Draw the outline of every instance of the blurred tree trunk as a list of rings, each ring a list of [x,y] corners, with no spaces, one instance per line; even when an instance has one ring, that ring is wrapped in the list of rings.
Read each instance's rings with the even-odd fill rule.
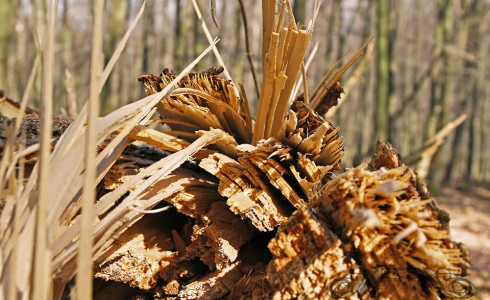
[[[155,34],[154,41],[155,44],[153,45],[155,54],[155,59],[154,63],[161,69],[166,65],[165,57],[167,53],[167,44],[171,44],[169,32],[167,26],[157,26],[160,24],[166,24],[166,14],[167,0],[163,1],[159,1],[154,4],[155,18],[155,26],[154,30]]]
[[[73,49],[72,48],[72,36],[73,36],[70,19],[68,14],[69,10],[69,5],[68,0],[63,0],[63,9],[62,16],[61,20],[63,25],[62,32],[62,64],[61,77],[66,79],[65,80],[71,80],[65,77],[65,71],[72,72]],[[68,104],[68,101],[76,101],[77,98],[73,99],[73,93],[70,93],[68,86],[74,82],[65,82],[65,93],[62,94],[63,96],[58,97],[58,109],[64,107],[68,113],[68,115],[72,116],[77,113],[71,110],[76,109],[71,107],[71,104]]]
[[[0,0],[0,20],[2,20],[2,26],[0,26],[0,89],[5,90],[6,94],[9,95],[9,90],[7,77],[9,72],[8,67],[8,61],[10,54],[10,46],[12,30],[12,24],[13,26],[12,17],[13,13],[12,9],[13,3],[9,0]]]
[[[194,12],[189,12],[192,19],[192,29],[193,27],[191,45],[190,43],[189,47],[192,51],[189,57],[191,61],[198,56],[204,50],[202,45],[200,41],[203,34],[203,30],[200,24],[199,20],[197,16]],[[201,61],[195,67],[196,70],[201,70],[206,68]],[[196,2],[199,8],[202,12],[201,6],[197,0]],[[226,4],[224,3],[221,5],[226,6]],[[211,26],[214,26],[214,23],[212,23]]]
[[[235,39],[234,44],[234,48],[237,54],[237,59],[234,60],[233,71],[234,76],[234,80],[237,82],[243,83],[244,71],[244,67],[245,53],[243,49],[244,39],[242,32],[243,31],[242,26],[243,22],[241,16],[240,6],[238,1],[235,1],[234,12],[234,30],[235,34],[234,35]]]
[[[358,126],[358,135],[356,139],[358,141],[356,155],[354,156],[353,165],[359,165],[365,158],[369,156],[368,151],[369,153],[372,142],[372,119],[369,115],[369,110],[373,108],[368,102],[369,88],[372,78],[370,75],[371,70],[368,66],[364,71],[362,80],[359,80],[357,89],[361,92],[357,96],[363,98],[363,101],[359,101],[358,116],[359,120],[362,120],[362,126]],[[376,23],[372,21],[375,19],[376,12],[374,2],[374,0],[368,0],[364,9],[360,16],[363,20],[364,26],[362,34],[362,40],[367,41],[375,30]]]
[[[457,96],[459,99],[457,106],[457,111],[462,111],[469,112],[470,116],[469,120],[455,130],[454,138],[452,142],[452,147],[448,149],[450,153],[444,181],[446,182],[458,180],[460,183],[464,179],[458,171],[458,162],[464,159],[461,158],[469,155],[468,148],[462,141],[464,132],[468,130],[468,124],[471,119],[471,113],[470,96],[471,87],[477,88],[473,79],[468,82],[469,77],[467,72],[474,72],[475,66],[474,60],[477,53],[475,47],[476,43],[472,43],[473,39],[469,39],[469,35],[474,37],[474,33],[479,31],[479,24],[482,19],[478,15],[481,8],[478,0],[466,1],[468,0],[459,0],[460,12],[458,32],[456,34],[456,46],[464,52],[459,59],[455,60],[454,65],[454,69],[460,71],[457,82]],[[455,175],[460,174],[459,178]]]
[[[12,77],[9,81],[15,85],[15,90],[8,94],[14,99],[21,101],[20,100],[24,92],[25,85],[27,81],[29,71],[31,66],[28,62],[29,58],[27,51],[27,36],[30,35],[29,28],[26,24],[26,19],[24,11],[24,6],[14,0],[11,8],[15,13],[15,25],[11,26],[13,31],[15,27],[15,38],[11,39],[15,42],[14,59],[12,62],[13,66],[10,67],[10,73]]]
[[[338,45],[336,57],[338,59],[344,55],[344,46],[346,38],[346,33],[344,30],[344,25],[343,12],[344,8],[343,1],[341,0],[335,0],[334,3],[336,14],[336,19],[337,23],[336,25],[338,29],[337,35],[338,41]],[[352,19],[351,24],[355,21],[353,20]]]
[[[306,0],[295,0],[294,3],[293,9],[294,15],[296,22],[300,22],[302,24],[306,24]]]
[[[33,19],[34,28],[40,43],[43,39],[44,35],[44,30],[46,26],[46,21],[47,1],[39,0],[31,0],[31,6],[33,11],[32,15]],[[33,105],[36,107],[40,107],[41,95],[41,67],[38,70],[34,87],[33,100]]]
[[[142,21],[143,21],[143,25],[142,44],[143,47],[142,52],[142,59],[141,74],[145,74],[155,72],[159,70],[152,69],[156,66],[150,66],[151,57],[150,50],[155,43],[154,41],[156,33],[154,29],[155,18],[154,14],[155,4],[152,0],[146,4],[147,6],[145,16]]]
[[[388,131],[388,140],[398,146],[401,142],[400,137],[403,135],[398,133],[397,123],[401,121],[402,117],[394,114],[397,106],[396,90],[397,90],[395,81],[397,72],[396,67],[397,66],[394,55],[395,44],[397,36],[398,25],[400,14],[400,1],[389,1],[388,30],[388,66],[389,70],[388,83]]]
[[[121,59],[124,63],[119,63],[116,70],[112,73],[118,73],[120,77],[118,81],[119,83],[119,90],[120,100],[118,100],[118,106],[120,106],[127,103],[132,96],[130,95],[136,90],[132,84],[134,78],[133,78],[127,74],[133,74],[132,72],[135,68],[135,56],[137,55],[134,50],[135,46],[131,43],[132,39],[130,39],[123,52]],[[128,1],[126,11],[124,17],[124,24],[130,24],[131,22],[132,1]],[[136,40],[136,44],[138,43]],[[124,74],[124,76],[120,75]]]
[[[467,167],[465,177],[468,184],[484,180],[483,169],[489,165],[488,154],[489,150],[488,143],[485,146],[485,138],[488,142],[488,121],[485,125],[485,115],[488,119],[488,112],[485,107],[488,103],[489,96],[488,81],[488,66],[485,59],[489,52],[489,47],[488,34],[483,33],[485,29],[487,33],[490,25],[481,18],[485,16],[484,12],[488,11],[489,4],[478,1],[477,6],[471,16],[473,26],[470,25],[471,35],[468,45],[475,55],[475,59],[470,63],[474,81],[471,87],[470,101],[469,130],[469,139],[468,148]],[[485,160],[484,156],[487,156]]]
[[[177,73],[181,70],[181,62],[183,55],[183,49],[182,26],[181,27],[182,20],[183,9],[182,5],[181,0],[175,0],[176,6],[175,20],[174,29],[174,42],[175,46],[174,49],[174,53],[173,66],[170,66],[171,69],[176,69]]]
[[[190,18],[188,12],[192,5],[190,0],[183,1],[181,0],[176,0],[175,32],[174,33],[175,37],[174,58],[173,64],[175,64],[169,68],[172,68],[178,73],[184,69],[187,65],[187,46],[186,39],[189,35],[187,34],[191,28],[190,29],[191,24],[189,23],[192,18],[191,16]]]
[[[107,64],[115,50],[120,39],[125,31],[127,22],[126,17],[128,13],[128,1],[123,1],[113,0],[106,4],[110,7],[110,11],[106,34],[107,34],[106,39],[107,42],[104,48],[104,62]],[[120,70],[116,68],[115,72],[112,72],[108,79],[108,83],[104,87],[101,94],[101,114],[104,115],[110,112],[120,105],[122,95],[120,90],[121,80],[124,80],[124,76],[120,76]]]
[[[443,76],[444,78],[443,69],[443,62],[447,62],[443,57],[447,54],[444,54],[445,38],[445,24],[452,15],[453,5],[452,7],[453,0],[438,0],[437,5],[437,21],[435,31],[434,44],[432,56],[431,58],[433,62],[430,75],[431,79],[430,107],[428,119],[426,125],[426,129],[424,137],[424,141],[428,139],[436,133],[438,126],[442,110],[443,98]]]
[[[389,2],[385,0],[377,0],[376,3],[377,28],[376,41],[376,53],[377,57],[376,62],[376,80],[375,95],[376,99],[375,122],[375,138],[381,137],[383,140],[387,140],[389,131],[388,127],[389,123],[390,78],[390,71],[389,26]]]
[[[452,58],[449,52],[450,46],[453,41],[454,13],[454,0],[439,0],[437,5],[438,11],[438,17],[437,21],[434,54],[435,63],[437,66],[431,77],[432,85],[430,114],[427,129],[427,138],[431,137],[441,128],[449,122],[449,103],[452,90],[451,75]],[[430,174],[430,186],[432,191],[437,194],[441,185],[443,180],[445,164],[447,159],[445,148],[447,144],[441,146],[432,159],[432,170]]]
[[[479,64],[478,81],[478,87],[481,92],[479,115],[479,119],[481,125],[479,134],[480,138],[480,149],[474,149],[480,152],[480,160],[475,162],[480,166],[480,173],[477,179],[481,182],[490,182],[490,137],[487,129],[490,128],[490,116],[488,112],[490,109],[490,100],[490,85],[487,83],[490,82],[490,72],[487,71],[490,69],[490,61],[486,58],[490,52],[490,26],[488,18],[488,14],[482,14],[480,19],[481,23],[480,36],[486,37],[481,43],[478,57],[482,58]],[[490,3],[486,2],[481,5],[480,13],[490,11]]]
[[[338,11],[337,1],[330,1],[324,5],[326,5],[325,11],[327,11],[327,23],[326,46],[325,57],[323,69],[328,71],[334,63],[338,61],[341,58],[337,56],[337,52],[334,51],[336,46],[335,43],[335,39],[339,34],[340,29],[338,26],[338,22],[337,20],[339,16]],[[321,75],[324,76],[325,74]]]

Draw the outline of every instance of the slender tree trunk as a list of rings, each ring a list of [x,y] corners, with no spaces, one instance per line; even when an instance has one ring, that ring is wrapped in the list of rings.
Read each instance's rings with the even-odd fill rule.
[[[478,30],[480,19],[476,17],[476,12],[478,0],[468,1],[464,0],[460,0],[461,15],[460,16],[460,25],[456,37],[456,44],[460,49],[464,49],[469,53],[474,53],[474,43],[469,43],[468,37]],[[456,173],[458,163],[467,150],[467,146],[462,143],[463,135],[468,129],[468,120],[455,130],[454,138],[452,142],[452,146],[448,149],[450,153],[444,181],[447,182],[458,180],[460,183],[463,178],[457,178]],[[468,61],[462,58],[455,61],[454,69],[459,71],[457,83],[457,96],[459,100],[457,107],[457,111],[463,111],[470,112],[470,103],[469,98],[470,86],[473,84],[468,84],[466,70],[471,70],[474,63]]]
[[[344,29],[343,12],[344,7],[343,2],[342,0],[335,0],[334,3],[336,17],[336,21],[335,25],[338,30],[337,35],[336,33],[338,40],[338,44],[336,56],[336,59],[340,59],[345,53],[344,52],[344,46],[346,37],[345,34]]]
[[[176,0],[176,6],[175,27],[174,36],[175,34],[174,63],[175,72],[179,73],[186,65],[187,50],[186,45],[186,39],[189,25],[187,25],[190,18],[187,17],[186,12],[186,7],[190,5],[190,1]]]
[[[203,50],[203,46],[201,43],[201,38],[203,35],[203,30],[200,24],[199,20],[197,16],[194,12],[191,12],[192,20],[192,29],[193,27],[192,36],[192,41],[190,49],[192,49],[192,52],[189,59],[193,59],[199,55],[204,49]],[[201,70],[205,68],[202,63],[203,62],[199,62],[196,66],[196,70]],[[197,5],[201,8],[199,1],[196,1]]]
[[[9,93],[7,75],[9,71],[8,66],[8,61],[10,54],[10,45],[12,30],[12,22],[11,18],[12,14],[12,2],[9,0],[0,0],[0,20],[2,20],[2,26],[0,26],[0,89],[5,90],[7,94]]]
[[[120,74],[130,74],[135,68],[135,60],[136,52],[134,44],[129,41],[122,55],[124,57],[120,58],[126,63],[122,64],[119,64],[119,70],[114,71]],[[118,80],[119,83],[113,86],[118,86],[119,99],[117,101],[117,106],[121,106],[127,103],[135,89],[131,88],[133,80],[132,76],[125,75],[120,77]],[[131,19],[132,1],[128,1],[126,11],[124,17],[124,24],[131,24]]]
[[[331,67],[332,63],[337,61],[333,58],[334,40],[335,33],[334,32],[336,21],[336,15],[334,2],[330,2],[325,4],[325,11],[328,11],[327,20],[327,25],[326,44],[325,57],[323,69],[327,70]]]
[[[479,151],[480,153],[480,160],[475,162],[480,166],[480,174],[478,178],[481,182],[490,182],[490,138],[488,132],[488,128],[490,128],[490,117],[488,113],[490,107],[488,99],[490,99],[490,85],[487,83],[490,82],[490,74],[488,71],[490,68],[490,63],[488,59],[484,59],[479,63],[478,83],[478,87],[481,93],[479,116],[481,124],[481,129],[479,133],[481,142]],[[490,41],[489,37],[490,27],[488,13],[485,17],[484,13],[479,20],[481,28],[480,31],[480,36],[485,36],[485,38],[480,45],[479,57],[486,57],[490,51]],[[490,9],[490,4],[478,2],[481,6],[480,12],[488,12]]]
[[[142,53],[142,63],[141,74],[144,74],[157,71],[158,70],[153,70],[154,66],[150,66],[151,57],[150,50],[154,44],[154,38],[155,34],[154,29],[154,15],[155,3],[151,1],[146,4],[148,5],[143,23],[142,46],[143,46]]]
[[[15,90],[8,94],[15,99],[20,100],[23,94],[26,82],[27,82],[26,68],[28,71],[31,65],[28,63],[29,59],[26,52],[27,46],[27,37],[30,33],[26,24],[26,19],[23,11],[24,7],[16,1],[14,0],[11,8],[15,18],[15,24],[12,28],[15,28],[15,38],[12,40],[15,41],[15,51],[14,49],[15,58],[12,62],[11,72],[13,76],[12,83],[15,84]],[[0,75],[1,78],[4,75]]]
[[[113,0],[107,5],[110,5],[111,10],[107,32],[108,40],[104,48],[105,64],[109,61],[122,35],[126,29],[126,16],[128,12],[128,1],[123,1]],[[108,84],[106,84],[101,94],[101,114],[104,115],[115,109],[121,101],[120,78],[116,73],[121,73],[118,69],[117,72],[113,72],[108,79]]]
[[[375,94],[376,100],[375,123],[375,136],[376,138],[380,137],[385,140],[388,138],[389,110],[390,69],[389,54],[389,3],[385,0],[376,0],[377,18],[376,51],[377,58],[376,61],[376,81]]]
[[[235,77],[234,81],[243,83],[244,73],[244,67],[245,55],[243,50],[243,46],[242,46],[244,42],[243,38],[242,27],[243,22],[241,18],[241,12],[239,2],[235,0],[234,11],[234,32],[235,32],[234,36],[235,40],[234,43],[235,47],[234,48],[236,52],[240,56],[237,55],[235,61],[234,59],[233,73]]]
[[[488,142],[488,110],[484,107],[488,104],[488,65],[486,65],[486,60],[481,58],[488,54],[489,46],[488,39],[485,41],[485,31],[488,33],[489,25],[481,19],[486,16],[481,12],[485,12],[485,5],[488,9],[488,5],[478,1],[478,3],[472,16],[472,25],[470,30],[472,31],[472,41],[468,43],[476,57],[471,66],[473,71],[474,84],[470,87],[471,91],[470,97],[471,107],[471,111],[469,121],[469,137],[466,176],[465,177],[467,184],[483,180],[482,172],[489,164],[488,160],[482,159],[483,156],[488,155],[488,143],[485,143],[485,138]],[[487,115],[487,121],[484,120]]]
[[[452,58],[448,50],[453,40],[454,15],[454,0],[440,0],[438,3],[439,13],[441,17],[438,23],[438,27],[442,32],[442,44],[440,52],[441,70],[437,78],[433,77],[435,87],[439,89],[439,96],[434,99],[435,107],[430,111],[434,113],[431,126],[435,127],[434,133],[449,122],[449,115],[450,97],[452,90],[451,74]],[[444,173],[447,160],[447,143],[438,149],[432,160],[432,171],[430,175],[430,185],[433,192],[437,194],[443,181]]]
[[[296,22],[300,22],[302,24],[306,24],[306,1],[304,0],[295,0],[294,3],[293,10]]]
[[[365,158],[369,156],[368,152],[370,151],[372,137],[372,119],[367,112],[370,110],[370,106],[367,100],[367,96],[369,93],[370,78],[373,78],[369,76],[370,68],[366,68],[363,73],[364,80],[359,81],[357,89],[359,90],[358,97],[364,97],[363,101],[359,101],[358,115],[360,120],[362,120],[363,124],[358,130],[357,145],[357,154],[354,156],[353,165],[359,165]],[[360,13],[364,20],[365,26],[362,35],[362,40],[367,41],[375,30],[374,26],[377,25],[373,22],[376,12],[373,0],[368,0],[365,7],[364,14]]]
[[[396,84],[395,80],[396,76],[396,64],[394,58],[395,41],[396,41],[400,11],[400,1],[391,1],[389,10],[388,21],[388,66],[389,70],[388,85],[388,127],[387,132],[389,141],[398,147],[401,143],[400,138],[403,134],[398,134],[397,125],[401,120],[400,116],[396,116],[395,112],[397,104],[396,93]]]
[[[35,31],[40,41],[43,39],[45,27],[46,27],[46,21],[47,1],[39,0],[31,0],[31,6],[33,10],[32,16],[34,20],[33,21]],[[34,87],[33,100],[33,105],[36,107],[40,107],[41,93],[41,68],[39,68]]]
[[[69,14],[69,5],[68,0],[63,0],[62,6],[63,8],[62,16],[61,20],[63,25],[62,34],[62,71],[62,76],[66,81],[65,74],[65,70],[71,73],[73,68],[72,63],[73,58],[72,56],[73,52],[72,45],[72,38],[73,34],[70,21]],[[56,97],[60,99],[58,100],[64,99],[58,103],[60,107],[58,108],[64,107],[69,114],[77,113],[75,112],[70,112],[70,106],[68,105],[69,97],[70,97],[68,89],[65,89],[65,92],[62,97]],[[68,86],[69,82],[65,84]]]

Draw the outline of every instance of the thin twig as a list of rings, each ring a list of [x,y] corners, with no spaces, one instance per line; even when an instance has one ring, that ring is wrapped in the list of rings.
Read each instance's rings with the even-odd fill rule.
[[[215,0],[211,0],[211,13],[213,21],[217,29],[221,29],[221,27],[218,21],[216,14],[216,4]]]
[[[248,23],[245,8],[242,0],[239,0],[244,27],[245,38],[246,52],[247,57],[249,62],[255,87],[257,98],[257,100],[260,96],[259,89],[259,87],[255,70],[253,62],[253,57],[251,53],[250,46],[249,38]]]
[[[206,37],[209,43],[209,44],[213,46],[213,52],[218,62],[223,68],[223,75],[224,73],[226,79],[232,80],[232,78],[225,65],[219,52],[211,35],[210,31],[209,31],[203,18],[196,0],[192,0],[192,3],[195,10],[197,16],[200,22]],[[238,90],[236,90],[237,92],[238,94]]]

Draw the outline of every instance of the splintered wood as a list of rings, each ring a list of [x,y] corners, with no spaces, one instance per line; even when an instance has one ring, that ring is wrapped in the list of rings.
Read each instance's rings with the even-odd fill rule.
[[[448,231],[439,218],[439,214],[430,204],[433,200],[422,200],[415,186],[416,179],[412,171],[405,166],[395,168],[367,171],[364,165],[347,172],[330,182],[325,189],[324,194],[313,203],[313,207],[336,231],[344,243],[348,243],[354,252],[363,253],[356,261],[366,274],[382,265],[405,275],[395,280],[389,277],[379,281],[375,290],[377,299],[404,299],[408,298],[427,299],[435,296],[434,290],[442,289],[434,279],[428,279],[427,269],[435,271],[443,268],[452,274],[466,275],[469,265],[469,261],[465,250],[461,244],[454,243],[450,240]],[[444,289],[438,291],[444,293]]]
[[[174,96],[163,99],[157,106],[159,113],[166,119],[177,121],[178,122],[168,122],[174,128],[180,130],[194,133],[196,126],[200,129],[205,130],[212,128],[217,128],[229,133],[240,143],[246,143],[250,142],[252,135],[252,120],[246,99],[235,93],[235,89],[230,81],[211,74],[218,73],[203,72],[199,73],[192,73],[180,81],[177,86],[181,88],[179,94]],[[176,76],[171,70],[165,68],[160,77],[150,74],[139,77],[139,80],[143,82],[147,93],[150,95],[160,91],[168,85]]]
[[[340,240],[310,208],[300,208],[292,215],[288,222],[280,227],[276,235],[269,244],[269,248],[274,257],[267,267],[267,272],[270,284],[274,291],[273,299],[326,299],[329,293],[328,285],[331,280],[348,275],[350,270],[359,269],[358,265],[342,249]]]
[[[340,97],[343,92],[343,88],[339,81],[342,76],[364,53],[364,51],[369,43],[374,38],[371,38],[368,42],[355,53],[344,65],[334,72],[334,69],[338,66],[345,56],[332,67],[317,86],[311,95],[310,107],[322,115],[326,114],[328,110],[337,104]]]
[[[255,124],[252,143],[256,145],[259,140],[268,138],[275,135],[279,130],[282,125],[283,118],[290,104],[290,97],[295,81],[300,69],[307,46],[312,36],[313,29],[310,25],[306,30],[301,29],[301,25],[297,24],[294,19],[289,2],[283,2],[278,21],[276,17],[275,6],[275,1],[263,1],[264,15],[264,32],[265,36],[263,49],[267,52],[263,52],[264,70],[262,87],[260,95],[258,112]]]
[[[220,180],[218,190],[222,196],[228,198],[227,203],[232,211],[244,218],[249,219],[256,228],[262,231],[268,231],[273,230],[275,226],[284,222],[291,211],[286,202],[282,203],[275,200],[276,196],[272,187],[265,182],[260,176],[254,177],[251,173],[248,177],[245,172],[247,169],[235,160],[221,154],[215,154],[201,161],[200,166],[214,175]]]
[[[331,166],[335,170],[339,169],[340,160],[344,154],[343,138],[338,135],[339,128],[333,127],[329,122],[324,120],[318,113],[309,108],[300,101],[295,101],[292,106],[289,115],[285,120],[283,125],[279,133],[279,140],[284,143],[310,156],[313,161],[320,165],[327,166]]]
[[[95,206],[94,235],[95,284],[94,293],[98,299],[137,297],[161,299],[391,299],[441,299],[447,297],[469,297],[475,293],[470,282],[460,277],[467,274],[469,259],[463,245],[451,241],[448,227],[449,215],[440,209],[411,169],[400,163],[400,155],[388,144],[378,140],[376,155],[370,168],[365,164],[341,173],[340,162],[344,154],[344,143],[338,128],[322,117],[337,101],[344,89],[338,80],[362,54],[365,46],[335,72],[336,64],[312,93],[292,99],[292,92],[313,28],[313,23],[306,29],[295,22],[289,2],[284,0],[277,16],[275,0],[264,0],[263,81],[256,120],[252,120],[244,90],[239,96],[231,81],[219,77],[220,67],[182,77],[165,68],[160,77],[150,74],[139,77],[148,95],[166,91],[142,101],[149,113],[133,103],[107,117],[113,124],[107,135],[115,130],[98,148],[99,153],[113,152],[97,165],[102,168]],[[71,207],[59,217],[63,222],[62,233],[56,232],[50,246],[53,256],[53,277],[65,284],[75,276],[79,209],[76,195],[82,187],[81,183],[75,188],[62,187],[75,194],[65,200]],[[4,137],[15,140],[10,127],[17,108],[0,94],[0,111],[11,118],[2,117],[0,127],[0,155],[4,155],[1,169],[5,169],[10,158],[20,158]],[[36,147],[39,121],[36,115],[29,115],[23,122],[27,146]],[[53,124],[60,127],[54,143],[72,121],[59,117]],[[149,128],[151,123],[164,123],[166,131]],[[67,157],[76,160],[75,146],[70,146]],[[156,109],[161,118],[149,121]],[[455,278],[460,285],[458,290],[449,282]],[[84,121],[76,120],[74,125],[82,129]],[[18,165],[14,162],[7,167],[13,172]],[[134,115],[129,123],[126,110]]]
[[[449,238],[447,213],[439,209],[409,168],[400,164],[400,156],[388,145],[379,140],[373,170],[368,170],[364,165],[336,176],[333,172],[340,170],[340,161],[344,154],[343,138],[339,134],[339,129],[322,117],[337,101],[344,89],[338,79],[362,55],[363,47],[342,67],[334,73],[335,65],[311,95],[311,102],[301,97],[289,99],[312,29],[303,30],[295,23],[288,1],[284,2],[280,14],[276,16],[275,1],[263,1],[264,15],[264,32],[271,34],[264,38],[264,77],[254,131],[245,95],[237,96],[231,82],[218,77],[216,69],[191,74],[179,82],[175,90],[157,105],[161,118],[172,130],[165,134],[139,124],[129,135],[132,139],[145,142],[168,151],[178,151],[189,144],[188,139],[203,133],[199,129],[217,128],[226,132],[215,144],[215,150],[202,149],[194,155],[199,167],[214,176],[198,186],[193,184],[163,199],[177,209],[178,213],[190,218],[181,228],[168,231],[170,250],[162,254],[159,261],[160,293],[164,299],[217,299],[227,295],[232,299],[366,299],[373,297],[380,299],[440,299],[448,294],[441,286],[440,269],[463,276],[468,268],[468,257],[462,245],[453,243]],[[176,76],[166,69],[159,78],[151,74],[140,77],[148,94],[157,93]],[[265,254],[257,256],[265,245],[260,236],[279,228],[267,239],[272,259]],[[151,286],[154,271],[142,277],[140,286]],[[124,180],[133,174],[124,167],[113,171]],[[465,293],[472,295],[471,285],[464,285]],[[126,252],[123,256],[129,261],[135,254]],[[404,276],[387,276],[394,270]],[[203,176],[193,172],[198,179]],[[171,136],[180,135],[183,139]]]

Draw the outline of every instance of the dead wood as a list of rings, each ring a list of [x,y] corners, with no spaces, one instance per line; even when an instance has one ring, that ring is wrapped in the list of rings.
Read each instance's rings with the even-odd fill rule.
[[[371,168],[367,163],[341,172],[340,162],[344,154],[344,144],[339,128],[323,117],[336,104],[343,90],[339,79],[362,54],[366,44],[343,66],[336,70],[337,63],[312,93],[305,92],[305,98],[293,99],[293,87],[300,69],[304,72],[303,58],[314,28],[312,24],[305,29],[295,21],[289,2],[285,0],[278,15],[274,1],[263,1],[264,25],[263,64],[264,74],[256,121],[251,117],[245,92],[239,94],[232,82],[219,76],[224,68],[214,67],[204,71],[177,75],[167,68],[158,76],[149,74],[139,77],[149,97],[128,105],[99,120],[97,162],[99,183],[93,230],[94,244],[93,248],[96,297],[152,296],[157,299],[369,299],[440,299],[463,293],[466,297],[475,294],[471,284],[464,279],[469,267],[469,258],[464,246],[451,240],[448,226],[449,215],[438,206],[414,171],[400,162],[401,156],[389,144],[379,140]],[[80,231],[80,194],[84,185],[78,179],[85,171],[77,164],[77,145],[83,145],[85,126],[81,117],[74,121],[61,117],[54,120],[54,153],[78,169],[64,176],[52,172],[51,176],[71,177],[70,186],[61,187],[64,207],[55,207],[49,215],[56,224],[50,246],[53,256],[53,276],[62,288],[76,273],[77,238]],[[23,144],[32,145],[39,143],[39,121],[36,115],[29,115],[22,121]],[[4,117],[0,126],[1,155],[16,158],[22,156],[7,141],[11,119]],[[1,215],[0,233],[8,239],[14,233],[7,228],[10,220]],[[435,148],[455,124],[430,141]],[[148,128],[154,122],[165,123],[166,132]],[[72,133],[68,142],[61,137],[71,123]],[[448,284],[457,279],[462,289],[457,291]],[[1,211],[12,211],[13,202],[9,201]],[[150,121],[152,114],[155,108],[161,118]],[[0,169],[7,169],[8,164],[3,159]],[[31,158],[35,161],[38,155],[32,149]],[[14,161],[9,168],[21,166]]]

